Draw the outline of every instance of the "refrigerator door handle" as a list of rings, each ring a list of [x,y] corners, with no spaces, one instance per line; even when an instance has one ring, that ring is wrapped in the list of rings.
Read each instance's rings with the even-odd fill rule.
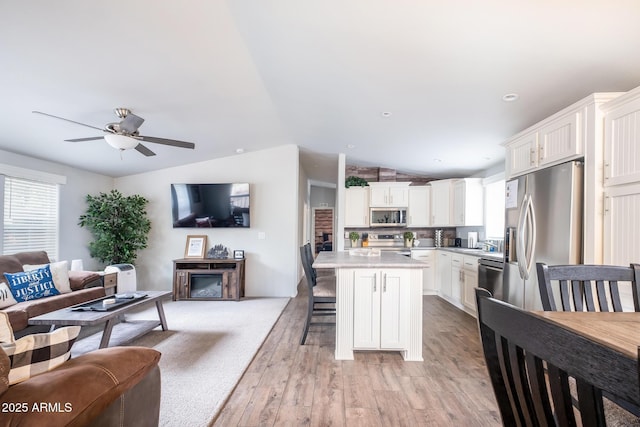
[[[529,276],[526,271],[525,248],[525,224],[527,217],[528,194],[525,194],[522,201],[520,209],[518,221],[516,229],[516,257],[520,278],[526,279],[525,275]]]
[[[525,279],[529,279],[529,273],[531,270],[533,262],[535,259],[536,230],[536,222],[535,211],[534,206],[533,199],[530,194],[528,197],[527,216],[527,235],[528,239],[526,243],[527,247],[526,260],[526,275]]]

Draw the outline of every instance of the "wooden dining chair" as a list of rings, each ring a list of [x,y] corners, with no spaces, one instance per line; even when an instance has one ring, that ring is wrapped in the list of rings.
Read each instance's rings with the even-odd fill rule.
[[[638,373],[630,372],[628,366],[613,362],[620,357],[614,350],[557,325],[550,321],[502,301],[492,298],[490,292],[476,287],[478,325],[487,368],[504,426],[535,426],[539,425],[564,426],[605,426],[606,421],[602,395],[604,391],[612,392],[622,384],[625,392],[637,396],[638,381],[628,377]],[[576,379],[577,398],[572,400],[569,385],[569,376]]]
[[[560,265],[550,266],[543,263],[536,263],[539,290],[544,311],[623,311],[623,304],[620,293],[620,286],[626,286],[633,301],[633,311],[640,311],[640,295],[638,287],[640,283],[640,265],[631,263],[630,267],[606,265]],[[555,300],[558,295],[560,304]]]
[[[335,306],[336,300],[336,281],[335,276],[318,276],[316,271],[312,268],[313,258],[310,244],[300,246],[301,261],[305,275],[305,282],[307,286],[308,300],[307,314],[302,336],[300,342],[301,346],[305,344],[306,338],[311,325],[326,326],[331,325],[335,325],[335,322],[326,322],[314,321],[313,318],[317,316],[335,316],[336,312]]]

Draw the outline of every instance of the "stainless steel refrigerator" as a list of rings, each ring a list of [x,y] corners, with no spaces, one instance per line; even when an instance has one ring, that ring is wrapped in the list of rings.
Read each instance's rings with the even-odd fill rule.
[[[583,200],[583,190],[584,172],[582,162],[572,161],[525,175],[506,182],[505,251],[502,299],[527,310],[542,310],[535,265],[537,261],[551,265],[582,264]]]

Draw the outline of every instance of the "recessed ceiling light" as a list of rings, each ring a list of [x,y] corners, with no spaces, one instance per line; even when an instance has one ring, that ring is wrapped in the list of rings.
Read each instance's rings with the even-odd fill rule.
[[[355,148],[355,145],[353,144],[349,144],[348,143],[347,148],[351,149]]]
[[[442,162],[442,160],[437,158],[434,158],[433,160],[434,162],[438,162],[438,163]]]
[[[383,118],[387,118],[391,116],[392,114],[392,112],[388,111],[384,111],[380,113]]]
[[[517,100],[518,98],[519,100],[519,95],[516,93],[508,93],[510,94],[506,94],[502,97],[503,101],[508,102],[512,102]]]
[[[237,148],[236,150],[236,154],[237,153],[239,154],[244,153],[245,149],[244,151],[244,148]]]

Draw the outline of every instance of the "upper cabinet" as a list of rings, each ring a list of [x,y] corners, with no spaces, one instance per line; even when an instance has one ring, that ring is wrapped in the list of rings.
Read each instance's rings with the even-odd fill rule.
[[[482,178],[466,178],[457,180],[453,184],[453,200],[452,225],[459,226],[482,226],[484,213]]]
[[[408,189],[409,199],[407,215],[407,227],[429,227],[431,224],[431,211],[430,207],[431,203],[431,186],[412,186]]]
[[[588,155],[589,146],[602,130],[602,115],[597,109],[606,102],[617,97],[620,93],[602,93],[591,95],[579,101],[519,133],[505,142],[506,152],[506,178],[512,178],[536,170]]]
[[[484,209],[483,200],[483,190],[481,178],[466,178],[462,179],[452,179],[433,181],[430,182],[432,195],[431,200],[431,226],[482,226]]]
[[[507,146],[506,157],[506,164],[507,176],[511,177],[523,174],[536,169],[538,166],[538,157],[537,153],[538,145],[538,132],[528,132],[510,141]]]
[[[506,144],[506,175],[511,178],[534,170],[552,165],[567,160],[583,156],[584,137],[580,127],[584,113],[584,106],[575,106],[574,109],[556,115],[535,127],[519,134]]]
[[[350,187],[345,190],[345,227],[369,227],[369,187]]]
[[[569,111],[568,113],[557,118],[542,127],[538,132],[538,167],[544,167],[547,165],[551,165],[564,160],[582,156],[584,145],[584,135],[580,128],[585,113],[583,107],[578,107],[573,111]]]
[[[605,186],[608,186],[640,182],[640,88],[639,88],[603,106],[606,115],[605,118],[604,171],[605,177]]]
[[[370,182],[370,207],[408,207],[409,199],[409,188],[410,182]]]
[[[431,226],[447,226],[451,225],[452,199],[452,185],[455,180],[451,179],[428,182],[431,187]]]

